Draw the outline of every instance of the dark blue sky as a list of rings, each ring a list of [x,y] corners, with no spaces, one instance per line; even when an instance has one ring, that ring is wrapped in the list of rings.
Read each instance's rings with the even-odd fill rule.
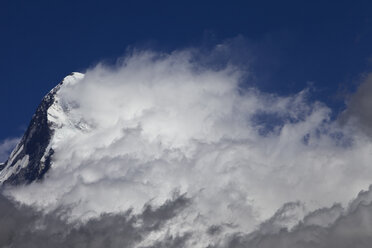
[[[0,4],[1,53],[0,58],[0,112],[2,117],[0,133],[0,140],[9,137],[18,136],[22,134],[42,97],[65,76],[73,71],[80,71],[102,60],[112,62],[124,54],[128,46],[169,51],[174,49],[193,46],[200,47],[209,47],[227,40],[237,43],[236,48],[244,50],[243,56],[248,56],[252,61],[251,69],[254,74],[254,84],[262,90],[284,94],[294,93],[304,88],[310,80],[316,88],[315,97],[335,108],[342,106],[342,98],[337,97],[343,93],[354,89],[361,73],[369,72],[371,68],[372,42],[372,2],[364,1],[192,1],[147,1],[143,0],[131,1],[58,1],[30,1],[2,0]]]

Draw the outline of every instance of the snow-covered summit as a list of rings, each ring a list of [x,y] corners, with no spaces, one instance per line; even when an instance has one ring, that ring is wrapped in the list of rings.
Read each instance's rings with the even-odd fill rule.
[[[84,78],[84,74],[75,72],[66,77],[43,98],[31,120],[31,121],[22,139],[11,153],[8,159],[4,164],[0,164],[0,184],[18,184],[29,183],[33,181],[41,179],[49,169],[51,165],[51,159],[54,152],[52,142],[56,129],[68,122],[65,111],[60,104],[57,94],[59,90],[65,86],[74,84]]]
[[[61,83],[64,85],[72,85],[76,83],[82,79],[84,78],[84,74],[78,72],[74,72],[69,75],[65,77]]]

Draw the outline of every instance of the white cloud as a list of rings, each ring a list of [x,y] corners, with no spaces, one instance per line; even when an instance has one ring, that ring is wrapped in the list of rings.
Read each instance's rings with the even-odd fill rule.
[[[272,223],[264,229],[269,233],[285,227],[292,228],[310,211],[340,203],[345,204],[362,189],[369,188],[371,171],[372,145],[369,138],[362,135],[348,125],[339,126],[338,122],[330,119],[331,109],[318,102],[310,102],[307,98],[310,93],[306,90],[294,95],[283,97],[262,92],[254,88],[242,88],[240,79],[246,76],[241,69],[230,65],[219,69],[204,67],[196,62],[192,51],[180,51],[170,54],[161,54],[154,52],[139,52],[127,57],[115,68],[99,65],[87,71],[84,78],[76,84],[68,84],[61,89],[57,96],[64,113],[59,117],[62,125],[56,131],[53,146],[55,151],[53,164],[44,181],[27,186],[7,189],[7,193],[23,203],[32,204],[49,212],[65,204],[72,208],[70,219],[87,219],[106,212],[115,213],[133,208],[134,213],[139,214],[148,202],[160,207],[176,190],[192,199],[192,204],[182,214],[171,220],[167,228],[148,237],[141,245],[146,246],[165,236],[194,232],[193,239],[198,240],[198,247],[207,246],[212,238],[205,233],[212,226],[223,226],[224,234],[239,232],[248,233],[253,231],[263,223]],[[308,223],[319,223],[319,219],[307,217]],[[327,225],[336,219],[331,217],[319,225]],[[280,217],[273,218],[281,207]],[[301,202],[297,204],[283,205],[289,202]]]
[[[19,138],[10,138],[0,141],[0,163],[3,162],[5,162],[13,148],[14,148],[19,141]]]

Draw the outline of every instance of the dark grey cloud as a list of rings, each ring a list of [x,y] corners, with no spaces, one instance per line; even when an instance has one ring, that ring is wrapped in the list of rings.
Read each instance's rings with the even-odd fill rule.
[[[349,122],[357,128],[363,131],[369,135],[372,135],[372,107],[371,109],[372,103],[372,74],[366,74],[363,78],[361,83],[358,88],[356,92],[349,97],[347,104],[347,108],[341,116],[340,119],[342,123]]]
[[[167,228],[167,223],[178,216],[192,204],[191,200],[184,195],[175,194],[172,198],[159,207],[153,207],[150,203],[145,206],[140,214],[134,214],[131,210],[118,214],[103,214],[84,223],[78,222],[68,222],[64,218],[68,212],[69,208],[61,208],[51,213],[46,214],[29,206],[21,205],[0,194],[0,247],[31,248],[55,247],[98,248],[104,247],[108,248],[125,247],[158,248],[164,247],[171,248],[193,247],[198,246],[197,239],[191,238],[200,234],[190,231],[180,231],[176,234],[167,233],[152,241],[151,245],[141,245],[141,242],[153,233]],[[252,233],[234,233],[230,235],[221,234],[222,226],[211,226],[205,235],[217,238],[218,242],[214,242],[212,237],[208,248],[241,248],[245,247],[270,248],[341,248],[354,247],[365,248],[370,247],[372,240],[372,206],[370,198],[371,191],[360,192],[356,199],[350,203],[348,210],[341,209],[339,205],[317,210],[309,214],[297,225],[291,230],[279,227],[278,223],[283,219],[291,218],[291,213],[295,210],[303,207],[299,202],[288,203],[278,210],[274,216],[260,226],[258,230]],[[319,223],[319,219],[325,219],[329,224]]]
[[[329,208],[319,209],[307,215],[300,223],[290,230],[283,228],[276,230],[270,230],[273,232],[267,232],[267,225],[275,229],[275,219],[283,218],[284,209],[296,207],[296,203],[290,203],[283,206],[269,221],[265,223],[255,232],[249,234],[239,233],[235,233],[225,238],[219,244],[210,247],[227,248],[241,248],[245,247],[264,248],[345,248],[353,247],[364,248],[371,248],[372,238],[372,206],[370,198],[371,192],[371,187],[370,190],[361,192],[355,200],[350,203],[348,209],[344,210],[340,205],[336,204]]]
[[[145,238],[149,234],[162,228],[167,222],[178,214],[190,204],[191,200],[184,195],[175,195],[173,199],[166,201],[162,206],[155,208],[148,203],[141,214],[133,214],[131,210],[125,212],[120,214],[102,214],[100,217],[91,219],[85,223],[80,223],[76,222],[70,223],[66,221],[64,217],[68,209],[62,208],[51,213],[45,214],[36,210],[31,207],[19,204],[10,200],[2,195],[0,195],[0,247],[31,248],[53,247],[100,248],[133,247]],[[182,247],[181,244],[185,243],[190,234],[183,234],[174,238],[171,234],[166,239],[157,241],[153,247]]]

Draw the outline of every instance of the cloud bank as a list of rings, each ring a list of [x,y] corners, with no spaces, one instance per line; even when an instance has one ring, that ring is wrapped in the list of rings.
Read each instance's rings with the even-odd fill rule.
[[[367,191],[362,191],[355,200],[350,203],[347,209],[343,209],[340,205],[335,205],[330,208],[322,208],[310,213],[290,231],[285,228],[274,230],[278,221],[291,217],[287,214],[289,209],[294,209],[298,203],[288,203],[276,212],[274,216],[260,226],[255,232],[249,233],[236,232],[226,235],[221,235],[225,226],[211,226],[206,233],[201,234],[194,230],[170,234],[168,226],[192,204],[192,200],[183,195],[175,193],[172,198],[156,208],[148,204],[144,206],[140,214],[135,214],[130,210],[121,213],[111,214],[106,213],[82,223],[78,221],[72,222],[65,221],[70,209],[62,208],[46,214],[31,207],[19,204],[0,195],[0,218],[2,222],[0,229],[0,246],[5,247],[36,247],[40,248],[47,247],[108,247],[112,248],[127,247],[155,248],[166,247],[202,247],[198,238],[202,235],[208,236],[211,243],[203,247],[223,248],[235,248],[246,247],[269,248],[273,247],[282,248],[337,248],[350,247],[369,248],[372,240],[372,193],[371,188]],[[163,229],[167,229],[166,234],[159,236],[158,234]]]
[[[174,197],[166,202],[158,208],[154,208],[150,205],[146,205],[140,215],[135,215],[129,210],[124,213],[116,214],[104,214],[83,224],[77,222],[71,223],[67,223],[64,219],[69,210],[67,209],[59,209],[48,214],[45,214],[28,206],[18,204],[0,195],[0,216],[2,224],[0,228],[0,243],[1,247],[25,247],[29,248],[34,247],[96,247],[133,247],[141,242],[145,237],[163,227],[166,223],[180,212],[188,205],[190,200],[181,195],[174,195]],[[182,244],[182,236],[167,236],[163,242],[167,242],[167,247],[182,247],[176,244]],[[157,245],[156,247],[165,247]]]
[[[151,51],[135,51],[113,67],[100,64],[86,71],[85,76],[75,83],[65,84],[56,95],[57,103],[53,110],[53,125],[56,130],[51,144],[54,152],[52,167],[43,181],[20,187],[5,188],[4,193],[21,203],[34,206],[40,219],[52,215],[61,209],[68,209],[64,216],[53,217],[67,225],[71,232],[59,234],[75,242],[71,247],[94,247],[90,240],[95,240],[102,225],[114,232],[107,242],[99,240],[95,244],[118,247],[125,241],[128,247],[271,247],[336,247],[353,242],[363,247],[370,238],[370,202],[369,191],[362,193],[353,202],[348,204],[360,191],[368,189],[371,174],[372,144],[366,128],[369,120],[365,100],[370,93],[369,80],[365,82],[351,99],[342,121],[331,119],[331,109],[319,102],[309,101],[310,90],[306,89],[294,95],[282,96],[262,92],[245,82],[248,77],[246,69],[227,62],[222,66],[214,67],[207,63],[200,63],[200,55],[193,49],[164,54]],[[182,211],[160,212],[171,202],[177,202],[175,195],[183,196]],[[147,228],[146,213],[155,224],[155,231],[140,233]],[[360,216],[365,216],[360,231],[349,227],[361,220]],[[130,238],[115,241],[115,234]],[[82,230],[89,236],[81,237],[76,230]],[[151,217],[153,211],[160,211],[158,217]],[[354,125],[355,117],[362,126]],[[338,243],[341,236],[348,240]],[[90,231],[90,225],[99,228]],[[165,221],[167,225],[155,223]]]

